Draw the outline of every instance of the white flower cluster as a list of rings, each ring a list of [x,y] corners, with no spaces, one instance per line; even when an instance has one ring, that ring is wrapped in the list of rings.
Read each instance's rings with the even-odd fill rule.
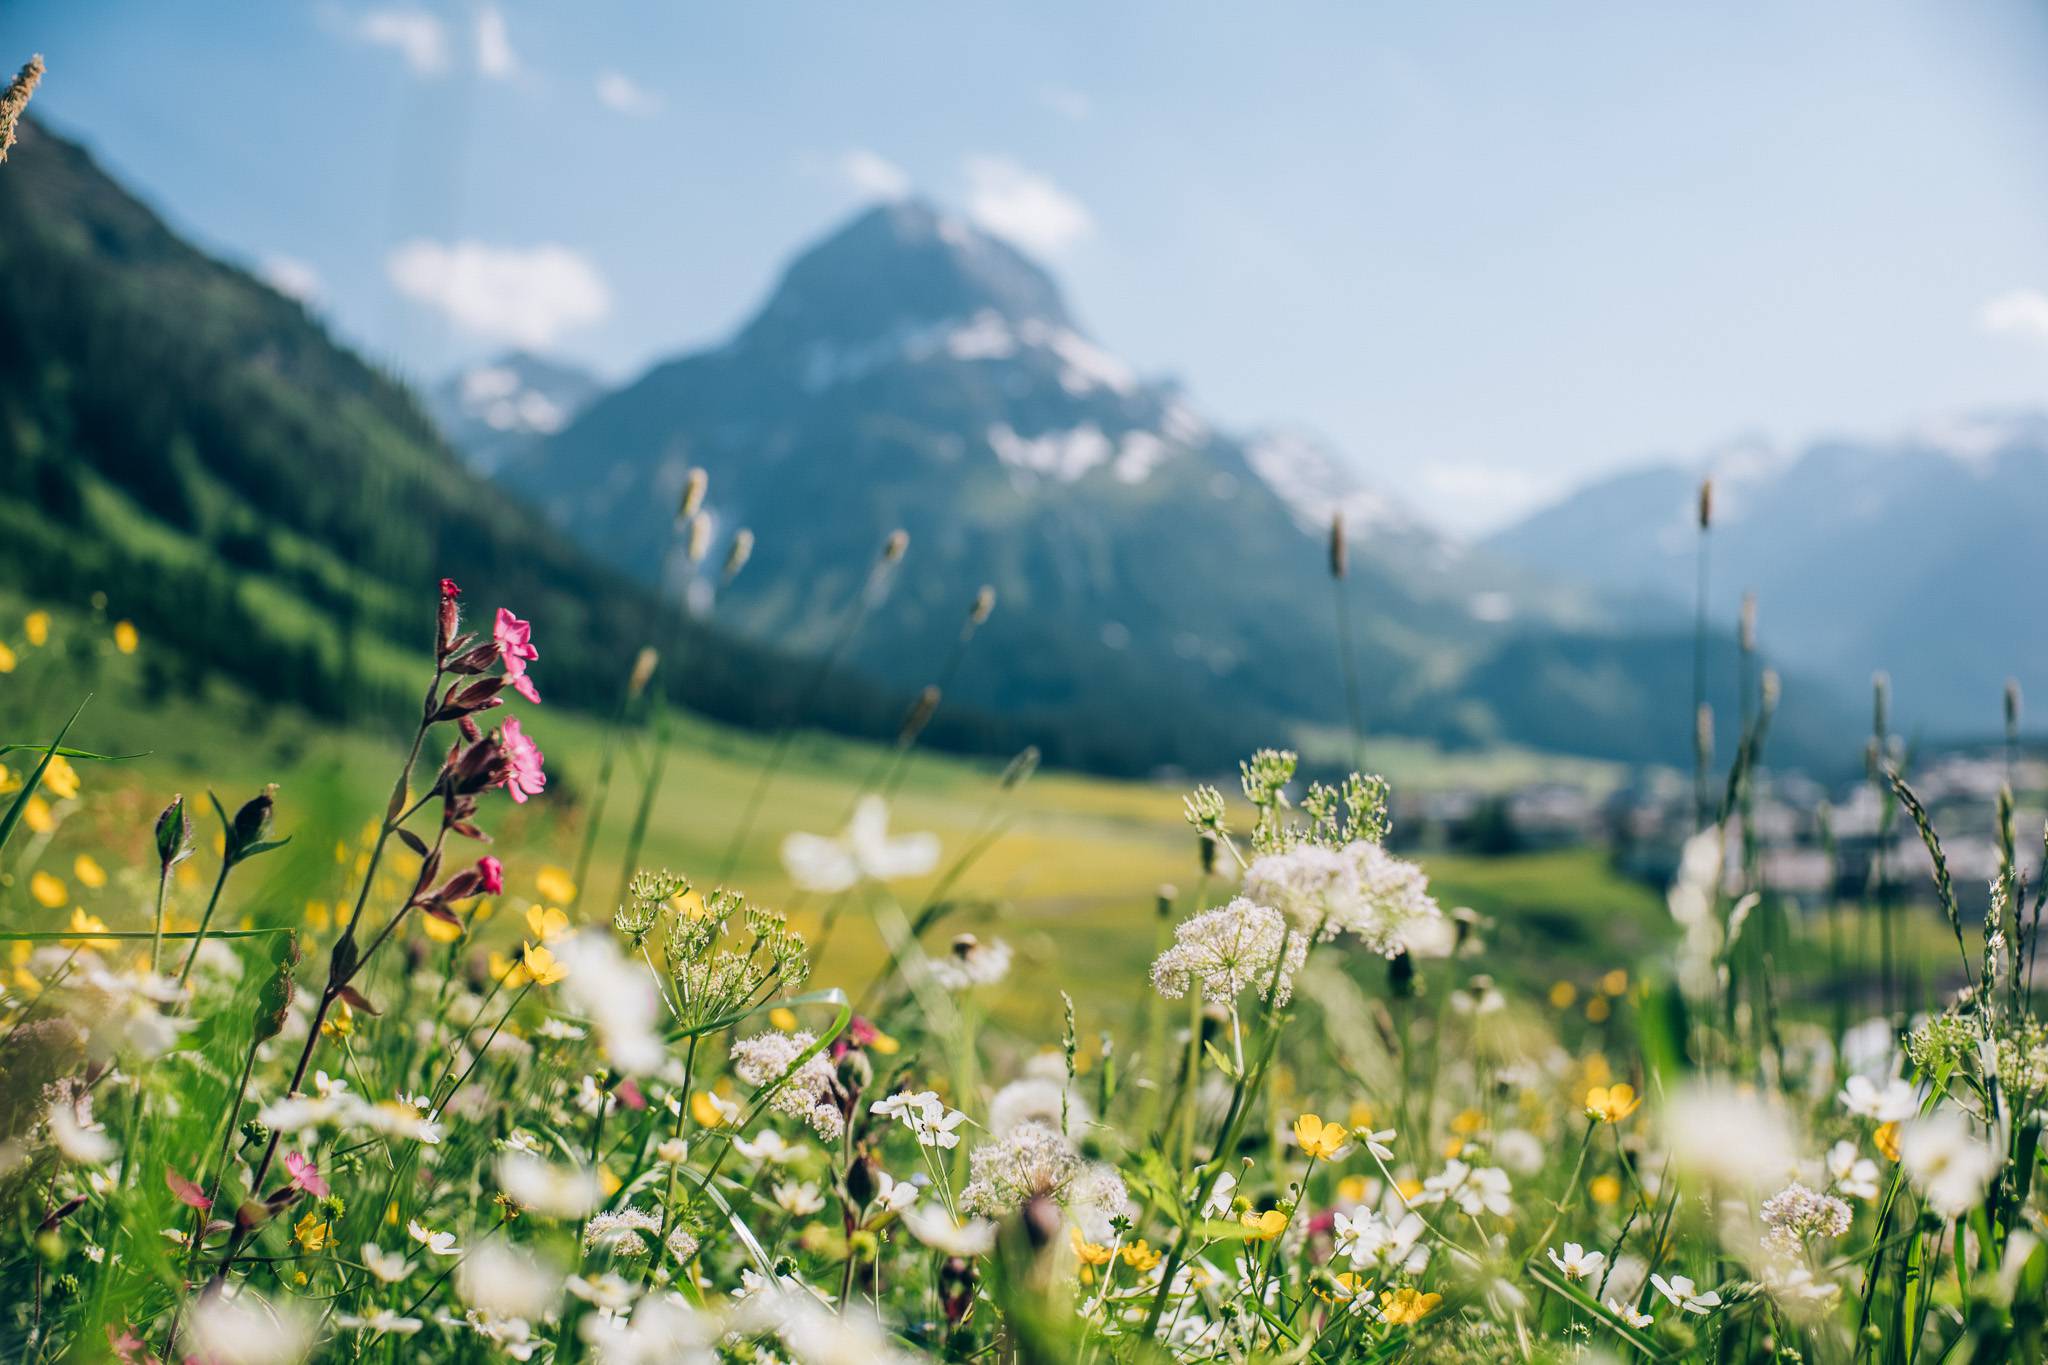
[[[1426,874],[1417,865],[1392,856],[1380,844],[1360,841],[1335,850],[1308,844],[1257,858],[1245,872],[1244,891],[1248,899],[1283,911],[1299,930],[1329,940],[1343,933],[1353,934],[1370,949],[1390,958],[1425,943],[1433,945],[1441,938],[1443,912],[1429,892]]]
[[[1817,1192],[1798,1182],[1794,1182],[1762,1204],[1762,1217],[1769,1230],[1764,1239],[1766,1248],[1787,1253],[1800,1251],[1808,1239],[1818,1237],[1837,1238],[1847,1232],[1853,1220],[1853,1213],[1846,1201],[1831,1195]]]
[[[833,1067],[822,1051],[806,1060],[776,1092],[770,1106],[778,1112],[807,1122],[824,1141],[837,1141],[844,1129],[844,1118],[831,1096],[837,1085]],[[769,1031],[732,1044],[733,1068],[740,1079],[757,1088],[774,1084],[788,1072],[792,1064],[816,1042],[815,1035],[807,1031],[788,1033]]]
[[[1198,983],[1209,998],[1218,1001],[1232,1000],[1247,988],[1256,986],[1262,996],[1272,989],[1279,1004],[1290,998],[1293,978],[1305,960],[1308,944],[1306,936],[1289,930],[1286,917],[1279,911],[1240,896],[1227,905],[1199,913],[1176,927],[1174,943],[1159,956],[1152,969],[1152,982],[1164,997],[1179,999]]]
[[[960,1207],[970,1213],[992,1218],[1007,1216],[1035,1198],[1049,1198],[1058,1203],[1091,1240],[1107,1237],[1110,1218],[1129,1212],[1129,1198],[1121,1177],[1112,1167],[1087,1161],[1055,1129],[1036,1122],[1024,1122],[1005,1137],[978,1146],[970,1156],[970,1181],[961,1193]]]

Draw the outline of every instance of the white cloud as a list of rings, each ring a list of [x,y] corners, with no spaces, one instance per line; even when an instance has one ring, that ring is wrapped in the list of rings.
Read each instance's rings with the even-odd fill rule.
[[[837,169],[844,179],[863,194],[889,199],[900,198],[908,192],[911,179],[902,168],[871,150],[856,148],[845,153],[837,162]]]
[[[579,252],[554,243],[522,248],[498,246],[467,240],[448,244],[417,238],[394,249],[387,260],[387,275],[400,294],[444,313],[454,324],[474,335],[536,349],[548,347],[562,331],[601,320],[610,312],[610,290],[593,264]]]
[[[982,227],[1034,251],[1051,254],[1092,233],[1093,218],[1082,203],[1045,176],[1029,171],[1004,157],[977,155],[966,158],[965,169],[969,183],[968,214]]]
[[[1086,120],[1092,112],[1092,100],[1084,93],[1067,87],[1047,86],[1040,91],[1040,101],[1050,110],[1071,121],[1078,122]]]
[[[614,70],[607,70],[600,73],[596,81],[596,94],[601,104],[617,112],[638,117],[651,116],[661,111],[663,103],[660,96],[644,88],[625,74]]]
[[[2035,289],[2017,289],[1990,299],[1980,309],[1979,317],[1982,327],[1994,333],[2016,336],[2027,340],[2048,342],[2048,293]]]
[[[258,264],[257,275],[278,292],[310,306],[318,300],[323,291],[323,281],[313,266],[303,260],[283,254],[274,254],[264,257]]]
[[[1477,534],[1500,527],[1560,495],[1566,486],[1563,475],[1495,464],[1438,459],[1423,464],[1415,491],[1425,510],[1434,516],[1438,524],[1457,534]]]
[[[475,27],[475,53],[478,70],[491,79],[506,80],[518,74],[519,62],[510,42],[509,33],[503,14],[496,6],[488,4],[478,11]]]
[[[446,71],[448,64],[448,47],[446,31],[440,20],[422,10],[373,10],[362,17],[358,32],[369,43],[394,49],[417,75],[436,75]]]

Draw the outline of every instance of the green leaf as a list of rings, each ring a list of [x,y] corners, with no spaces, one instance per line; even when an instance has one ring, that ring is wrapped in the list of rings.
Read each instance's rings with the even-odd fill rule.
[[[1212,1041],[1204,1039],[1203,1044],[1205,1052],[1209,1058],[1225,1076],[1234,1082],[1241,1078],[1241,1074],[1229,1057],[1216,1047]]]
[[[54,751],[58,757],[90,761],[121,762],[151,756],[154,751],[145,751],[124,755],[108,755],[86,750],[62,746],[58,746]],[[0,743],[0,757],[19,751],[43,751],[47,746],[30,743]]]
[[[4,848],[26,809],[29,801],[35,794],[52,758],[57,755],[63,739],[72,727],[92,696],[88,693],[57,735],[43,751],[43,756],[31,774],[26,778],[20,791],[4,815],[0,815],[0,850]]]

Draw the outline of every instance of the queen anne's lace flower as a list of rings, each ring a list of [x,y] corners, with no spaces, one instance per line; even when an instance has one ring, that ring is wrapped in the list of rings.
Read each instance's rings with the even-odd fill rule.
[[[1808,1239],[1816,1237],[1837,1238],[1848,1230],[1854,1218],[1848,1203],[1832,1195],[1819,1193],[1795,1181],[1762,1205],[1762,1217],[1769,1230],[1764,1239],[1765,1245],[1772,1250],[1790,1253],[1799,1251]]]
[[[968,1213],[999,1219],[1037,1198],[1049,1198],[1059,1204],[1092,1241],[1106,1237],[1109,1219],[1129,1211],[1129,1198],[1122,1179],[1111,1167],[1086,1161],[1059,1132],[1043,1124],[1027,1121],[1001,1139],[981,1144],[970,1155],[970,1181],[960,1194],[960,1207]]]
[[[1256,987],[1263,997],[1271,989],[1278,1004],[1290,998],[1293,978],[1306,958],[1307,936],[1290,931],[1282,912],[1240,896],[1227,905],[1202,912],[1181,923],[1175,930],[1175,942],[1156,960],[1151,974],[1155,986],[1166,998],[1182,998],[1192,985],[1200,985],[1209,998],[1220,1001],[1232,1000],[1249,987]]]
[[[830,1102],[837,1083],[831,1064],[821,1051],[805,1060],[776,1092],[770,1106],[778,1112],[808,1122],[823,1140],[835,1141],[843,1131],[844,1119],[836,1105]],[[775,1084],[798,1058],[814,1045],[816,1036],[804,1030],[792,1033],[770,1031],[736,1042],[731,1049],[734,1070],[741,1080],[758,1088]]]
[[[1428,890],[1427,877],[1418,865],[1394,857],[1377,843],[1358,841],[1335,850],[1309,844],[1257,858],[1245,872],[1245,897],[1283,911],[1298,930],[1327,940],[1347,932],[1359,938],[1367,947],[1390,958],[1403,951],[1424,928],[1442,919],[1442,911]]]

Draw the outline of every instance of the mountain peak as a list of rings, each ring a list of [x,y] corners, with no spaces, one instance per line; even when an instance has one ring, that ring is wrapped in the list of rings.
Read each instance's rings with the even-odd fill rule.
[[[923,200],[910,198],[873,205],[797,256],[783,274],[766,305],[739,335],[739,346],[817,342],[852,345],[906,329],[993,312],[1012,322],[1035,320],[1070,329],[1072,324],[1058,286],[1044,269],[1010,245]]]

